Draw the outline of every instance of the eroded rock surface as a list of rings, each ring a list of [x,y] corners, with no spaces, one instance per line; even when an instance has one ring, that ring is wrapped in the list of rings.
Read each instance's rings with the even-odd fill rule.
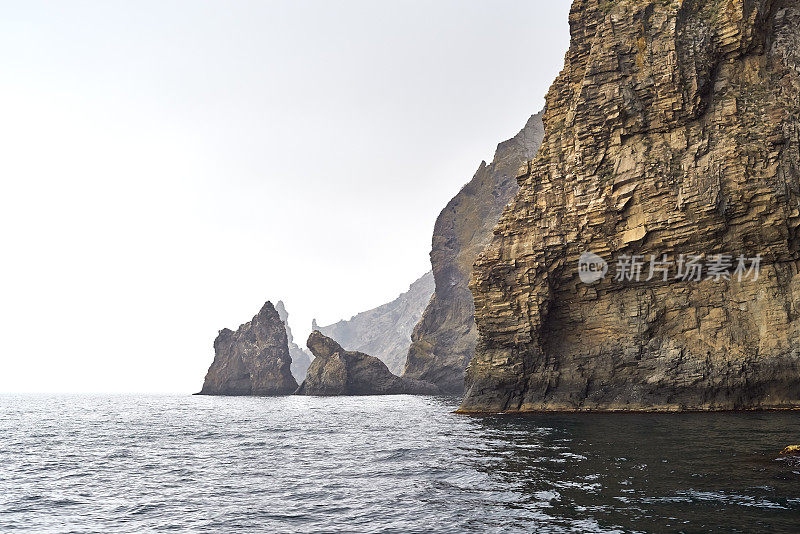
[[[421,319],[414,329],[403,376],[428,381],[436,384],[444,391],[452,393],[462,392],[464,388],[464,369],[474,353],[477,334],[474,318],[473,298],[468,286],[473,264],[478,255],[491,240],[492,232],[503,210],[518,190],[516,179],[517,170],[522,163],[535,155],[543,136],[541,113],[531,117],[523,129],[514,137],[498,145],[493,161],[489,164],[482,162],[474,176],[448,204],[440,214],[435,224],[432,241],[431,262],[435,279],[435,292],[427,306]]]
[[[238,396],[257,395],[267,396],[292,394],[297,388],[297,384],[290,371],[291,360],[289,353],[288,340],[285,327],[272,303],[268,301],[251,321],[242,325],[234,332],[227,328],[220,331],[214,342],[215,358],[208,371],[200,395],[234,395]]]
[[[316,330],[354,351],[359,351],[375,356],[385,363],[392,373],[398,374],[403,371],[409,347],[411,343],[411,333],[421,316],[432,295],[434,287],[433,273],[429,272],[411,284],[407,291],[391,302],[358,314],[348,320],[343,320],[328,326],[318,326],[315,321],[311,329]]]
[[[425,382],[394,376],[382,361],[375,357],[358,352],[344,350],[336,341],[315,330],[310,336],[307,345],[315,357],[308,370],[305,380],[299,388],[296,394],[329,396],[338,395],[430,394],[440,393],[437,387]]]
[[[780,453],[781,456],[800,456],[800,445],[791,445],[784,448]]]
[[[544,119],[546,136],[536,159],[519,173],[520,192],[501,218],[490,247],[477,260],[472,283],[480,340],[468,370],[464,411],[605,410],[707,410],[800,407],[800,277],[798,273],[800,198],[800,6],[795,0],[621,1],[575,0],[570,14],[571,42],[563,70],[549,91]],[[621,255],[704,254],[763,255],[759,279],[686,281],[674,278],[618,282],[609,276],[590,286],[578,281],[577,261],[583,251],[591,251],[611,261]]]
[[[288,312],[283,301],[278,301],[277,305],[275,306],[281,320],[284,323],[287,335],[289,352],[291,359],[291,364],[290,369],[293,376],[298,383],[301,383],[305,378],[307,370],[311,363],[312,359],[311,355],[301,347],[295,343],[291,329],[288,322]]]

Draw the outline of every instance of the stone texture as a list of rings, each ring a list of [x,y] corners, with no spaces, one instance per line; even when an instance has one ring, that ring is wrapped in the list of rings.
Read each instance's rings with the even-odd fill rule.
[[[436,383],[444,392],[461,393],[464,387],[464,369],[474,353],[477,334],[474,318],[473,300],[468,284],[473,264],[479,253],[491,241],[492,231],[504,208],[517,192],[516,172],[522,163],[535,155],[544,134],[540,113],[531,117],[523,129],[514,137],[498,145],[493,161],[489,164],[482,162],[474,176],[446,206],[435,223],[430,256],[435,280],[435,291],[412,335],[404,376]]]
[[[275,306],[281,320],[284,323],[287,336],[289,352],[291,359],[291,372],[296,381],[300,384],[305,378],[306,372],[312,361],[312,356],[304,349],[297,345],[294,341],[292,332],[288,322],[288,312],[283,301],[278,301],[277,305]]]
[[[800,445],[791,445],[786,447],[781,451],[780,455],[783,456],[796,456],[800,455]]]
[[[338,395],[437,394],[440,390],[435,386],[425,382],[399,377],[392,374],[384,363],[377,358],[356,351],[345,351],[337,342],[315,330],[310,336],[307,345],[315,357],[308,370],[305,380],[295,393],[303,395],[318,395],[331,396]]]
[[[407,291],[391,302],[358,314],[348,320],[343,320],[328,326],[318,326],[314,321],[312,328],[331,338],[350,350],[365,352],[378,358],[384,362],[392,373],[399,374],[404,368],[409,347],[411,343],[411,333],[421,316],[432,295],[434,287],[433,273],[428,272],[412,284]]]
[[[220,331],[218,336],[214,342],[215,358],[208,371],[200,395],[235,395],[240,396],[255,395],[284,395],[293,393],[298,386],[290,371],[290,359],[287,335],[285,327],[272,303],[268,301],[251,321],[242,325],[234,332],[226,328]]]
[[[798,273],[798,227],[800,219],[800,7],[795,0],[617,1],[575,0],[570,14],[571,42],[563,70],[548,93],[544,120],[546,135],[538,156],[519,173],[520,192],[500,220],[491,244],[477,260],[472,282],[480,339],[469,369],[462,411],[635,410],[651,411],[800,408],[800,277]],[[586,250],[610,259],[626,254],[726,253],[764,256],[759,280],[617,282],[608,277],[590,287],[577,280],[577,259]]]

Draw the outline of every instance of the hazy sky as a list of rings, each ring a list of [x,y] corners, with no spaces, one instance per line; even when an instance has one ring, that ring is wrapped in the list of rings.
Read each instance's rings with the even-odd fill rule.
[[[428,254],[435,217],[485,159],[490,160],[497,143],[514,135],[544,103],[543,96],[561,67],[568,42],[568,0],[400,1],[147,1],[44,2],[0,1],[0,197],[2,365],[0,391],[197,392],[213,356],[212,342],[218,330],[248,321],[266,300],[285,300],[297,341],[304,342],[314,316],[324,325],[391,300],[430,268]]]

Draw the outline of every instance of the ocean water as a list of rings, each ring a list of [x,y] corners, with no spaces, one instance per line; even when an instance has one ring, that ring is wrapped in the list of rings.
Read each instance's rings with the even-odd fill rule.
[[[800,460],[776,457],[787,444],[800,444],[800,413],[646,415],[461,416],[451,413],[459,399],[409,396],[320,398],[309,397],[245,398],[175,396],[1,396],[0,401],[0,532],[77,533],[212,532],[226,533],[335,532],[377,533],[480,532],[800,532]]]

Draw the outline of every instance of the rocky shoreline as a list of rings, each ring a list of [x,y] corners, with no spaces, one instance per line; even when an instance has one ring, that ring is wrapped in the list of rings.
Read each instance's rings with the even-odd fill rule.
[[[435,395],[440,393],[439,388],[433,384],[394,375],[382,361],[375,357],[356,351],[347,351],[332,339],[317,331],[313,331],[309,337],[307,345],[315,357],[309,369],[305,380],[297,390],[295,394],[324,396],[343,395],[394,395],[401,394],[424,395]]]
[[[575,1],[570,17],[572,40],[563,70],[549,92],[544,120],[546,136],[537,157],[519,172],[520,192],[499,221],[493,241],[476,262],[471,284],[480,336],[468,373],[462,412],[617,411],[708,411],[800,407],[800,335],[796,311],[800,302],[799,244],[800,82],[800,10],[795,2],[604,2]],[[590,251],[620,269],[620,258],[672,258],[673,264],[683,255],[760,258],[760,277],[723,276],[637,278],[608,276],[588,285],[579,279],[579,258]]]
[[[534,115],[518,135],[499,145],[492,164],[482,163],[474,177],[442,211],[434,228],[431,257],[435,290],[412,333],[402,378],[393,374],[384,362],[314,331],[308,340],[315,361],[287,338],[288,327],[271,305],[237,331],[223,330],[215,342],[216,355],[201,394],[464,394],[459,413],[579,412],[596,413],[791,410],[800,408],[800,99],[800,6],[787,0],[633,1],[574,0],[570,16],[571,41],[563,69],[548,92],[545,113]],[[358,348],[374,346],[395,370],[399,369],[413,312],[422,307],[425,277],[397,301],[325,328],[328,334],[347,337]]]
[[[468,285],[473,265],[478,255],[490,242],[493,230],[505,206],[511,201],[518,190],[516,174],[520,164],[536,155],[544,134],[541,112],[530,117],[523,128],[512,138],[498,144],[492,163],[482,162],[472,179],[452,198],[439,215],[434,226],[430,256],[435,282],[435,290],[420,320],[414,327],[403,376],[435,383],[442,391],[452,394],[462,394],[464,390],[464,372],[474,353],[478,334],[474,316],[473,298]]]

